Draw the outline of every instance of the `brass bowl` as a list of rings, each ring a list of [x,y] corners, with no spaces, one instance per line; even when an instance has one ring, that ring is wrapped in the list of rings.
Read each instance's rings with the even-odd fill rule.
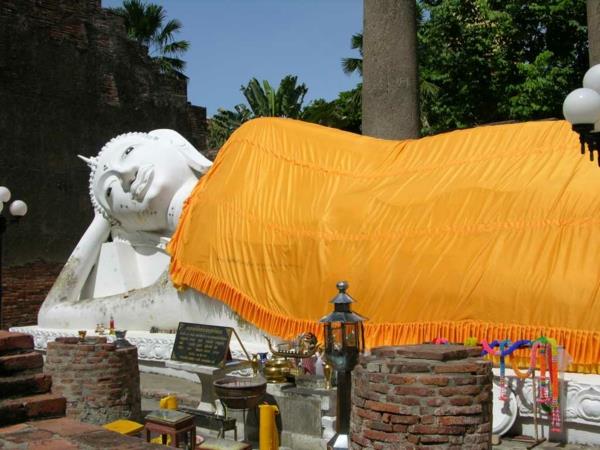
[[[263,373],[269,383],[282,383],[286,382],[292,371],[294,367],[292,362],[286,358],[280,357],[274,357],[266,362],[263,371]]]

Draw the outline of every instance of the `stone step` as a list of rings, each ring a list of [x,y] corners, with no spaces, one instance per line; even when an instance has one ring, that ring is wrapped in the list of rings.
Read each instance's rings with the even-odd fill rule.
[[[12,399],[0,401],[0,426],[44,418],[61,417],[65,417],[66,405],[66,399],[60,395],[54,394],[41,394],[16,399]]]
[[[29,352],[27,353],[23,353],[11,355],[0,356],[0,376],[13,373],[28,370],[30,373],[34,371],[41,372],[44,363],[42,354],[35,352]]]
[[[16,333],[0,330],[0,356],[25,352],[31,352],[34,348],[33,336],[23,333]]]
[[[50,375],[39,373],[37,374],[21,374],[10,376],[6,376],[0,377],[0,399],[19,397],[36,394],[41,394],[49,392],[52,384],[52,379]]]

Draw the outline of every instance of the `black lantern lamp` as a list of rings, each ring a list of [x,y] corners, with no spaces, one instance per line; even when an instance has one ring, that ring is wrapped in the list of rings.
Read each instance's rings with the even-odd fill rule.
[[[590,160],[593,161],[595,151],[599,153],[597,159],[600,167],[600,130],[598,130],[596,125],[600,120],[600,64],[594,66],[587,71],[583,79],[583,88],[576,89],[567,95],[563,103],[563,114],[566,120],[570,122],[574,131],[579,134],[581,147],[581,153],[585,154],[586,146],[590,153]]]
[[[338,294],[331,301],[334,306],[334,311],[320,320],[324,325],[325,347],[325,355],[327,360],[337,372],[337,401],[336,434],[327,445],[328,449],[347,449],[350,421],[351,399],[351,372],[358,362],[358,356],[364,349],[364,335],[363,322],[365,318],[351,311],[350,304],[355,301],[346,293],[348,286],[348,282],[342,281],[337,283]]]

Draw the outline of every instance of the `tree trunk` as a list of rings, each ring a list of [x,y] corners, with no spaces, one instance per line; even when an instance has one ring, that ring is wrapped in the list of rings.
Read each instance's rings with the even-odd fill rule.
[[[363,84],[362,97],[362,130],[363,134],[386,139],[405,139],[419,137],[418,82],[416,31],[416,7],[415,0],[364,0]]]
[[[588,32],[589,54],[589,67],[600,63],[600,0],[587,0],[587,18]]]

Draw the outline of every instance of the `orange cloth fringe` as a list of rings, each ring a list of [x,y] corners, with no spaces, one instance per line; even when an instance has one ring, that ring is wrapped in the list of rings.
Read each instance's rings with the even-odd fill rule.
[[[443,337],[454,343],[461,343],[471,336],[490,342],[499,336],[514,341],[542,336],[553,337],[566,348],[575,362],[569,366],[568,371],[573,372],[599,374],[600,370],[600,332],[531,326],[498,324],[469,320],[460,322],[396,323],[365,324],[365,336],[367,348],[388,345],[414,344],[428,342],[438,337]],[[174,263],[171,268],[171,277],[176,286],[192,286],[197,290],[224,302],[243,318],[269,334],[290,340],[307,331],[313,332],[321,341],[323,337],[323,326],[316,321],[300,320],[276,314],[257,304],[237,290],[226,283],[193,267],[182,267]],[[522,355],[518,358],[520,364],[529,364],[528,357]]]

